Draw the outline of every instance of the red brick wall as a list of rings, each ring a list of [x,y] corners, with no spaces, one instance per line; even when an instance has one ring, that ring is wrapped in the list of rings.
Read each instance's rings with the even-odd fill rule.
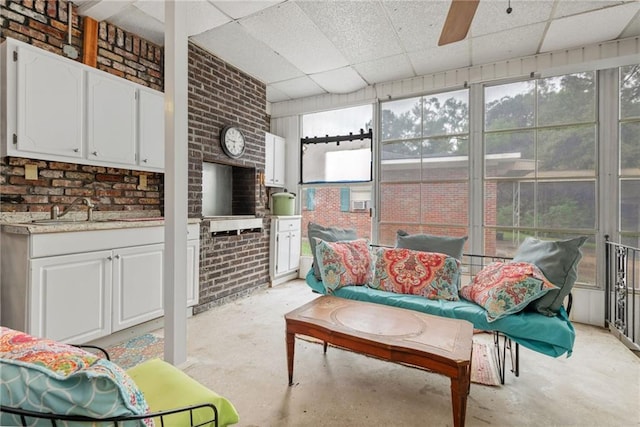
[[[468,184],[464,182],[446,182],[444,183],[386,183],[380,186],[380,195],[382,208],[380,217],[381,223],[379,227],[379,240],[380,244],[395,245],[397,230],[402,229],[411,234],[423,233],[452,236],[463,236],[468,235]]]
[[[0,179],[0,212],[50,212],[52,205],[64,206],[70,204],[78,197],[89,197],[96,202],[99,211],[129,211],[156,210],[162,208],[162,175],[116,168],[111,168],[11,157],[0,160],[2,172]],[[24,164],[34,164],[38,166],[38,180],[24,180]],[[147,187],[144,191],[137,188],[140,174],[148,175]],[[80,206],[79,210],[86,209]]]
[[[302,209],[302,234],[303,238],[307,238],[307,228],[310,221],[324,226],[331,226],[355,229],[357,233],[358,237],[371,240],[371,219],[368,211],[348,211],[342,212],[340,201],[340,188],[331,187],[315,189],[315,206],[313,210],[308,210],[304,205]]]
[[[202,215],[202,162],[217,162],[260,170],[264,170],[265,159],[264,136],[269,129],[269,118],[266,112],[266,85],[238,70],[197,46],[189,44],[189,216],[198,217]],[[193,311],[197,313],[236,297],[267,286],[269,282],[269,218],[265,217],[263,231],[236,235],[211,235],[207,221],[201,225],[201,244],[200,303]],[[241,159],[231,159],[222,152],[219,136],[223,127],[232,124],[237,125],[243,132],[247,141],[245,153]],[[255,185],[256,212],[258,216],[266,216],[266,192]]]
[[[97,204],[99,211],[126,211],[163,210],[163,174],[139,171],[9,157],[2,157],[0,161],[0,212],[48,212],[54,204],[63,206],[69,204],[78,196],[91,197]],[[163,90],[163,52],[162,48],[102,21],[99,25],[98,56],[98,68],[110,73],[158,90]],[[67,43],[67,1],[16,0],[0,0],[2,9],[0,42],[9,36],[62,56],[62,46]],[[75,13],[77,7],[73,5],[72,44],[80,53],[77,61],[81,62],[84,20]],[[25,180],[24,164],[36,164],[40,173],[37,180]],[[146,190],[138,190],[139,174],[148,175],[148,185]]]

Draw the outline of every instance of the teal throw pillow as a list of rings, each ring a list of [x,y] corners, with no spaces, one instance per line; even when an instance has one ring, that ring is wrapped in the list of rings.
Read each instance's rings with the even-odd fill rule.
[[[441,236],[425,234],[420,234],[410,235],[403,230],[398,230],[396,247],[399,248],[409,249],[418,251],[442,253],[462,261],[464,245],[468,237],[457,237]]]
[[[357,239],[356,230],[336,227],[326,227],[310,221],[307,228],[308,232],[308,238],[313,258],[313,267],[314,275],[317,280],[322,280],[316,251],[316,239],[322,240],[326,242],[351,241]]]
[[[543,314],[550,316],[556,315],[560,309],[566,296],[570,293],[577,278],[577,272],[578,264],[582,257],[581,247],[589,237],[583,236],[574,239],[553,241],[542,240],[529,237],[525,239],[518,249],[513,259],[514,262],[528,262],[537,266],[548,280],[559,288],[553,289],[541,298],[533,302],[530,307]]]

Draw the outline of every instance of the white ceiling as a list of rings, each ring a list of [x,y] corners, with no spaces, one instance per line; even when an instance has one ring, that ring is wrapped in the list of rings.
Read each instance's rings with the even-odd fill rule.
[[[510,0],[481,0],[467,38],[460,42],[438,47],[437,42],[450,4],[450,0],[380,0],[320,1],[298,0],[273,1],[209,0],[178,0],[187,7],[188,33],[192,42],[265,83],[267,87],[267,101],[275,102],[328,93],[348,93],[373,84],[465,67],[640,35],[640,1],[572,0],[511,0],[512,14],[505,13]],[[79,5],[79,14],[111,23],[159,45],[164,45],[164,1],[155,0],[72,0]]]

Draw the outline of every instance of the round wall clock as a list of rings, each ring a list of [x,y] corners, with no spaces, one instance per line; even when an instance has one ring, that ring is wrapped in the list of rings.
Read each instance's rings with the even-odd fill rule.
[[[235,158],[241,157],[244,153],[246,147],[246,143],[245,138],[242,132],[237,127],[233,126],[226,126],[221,133],[221,145],[224,153],[230,157]]]

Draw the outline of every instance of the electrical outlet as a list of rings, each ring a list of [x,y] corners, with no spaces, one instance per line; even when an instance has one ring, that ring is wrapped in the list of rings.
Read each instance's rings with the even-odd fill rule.
[[[37,165],[33,164],[25,164],[25,179],[28,180],[37,180],[38,178],[38,169]]]
[[[146,190],[147,188],[147,175],[140,175],[139,178],[139,189],[142,190]]]

